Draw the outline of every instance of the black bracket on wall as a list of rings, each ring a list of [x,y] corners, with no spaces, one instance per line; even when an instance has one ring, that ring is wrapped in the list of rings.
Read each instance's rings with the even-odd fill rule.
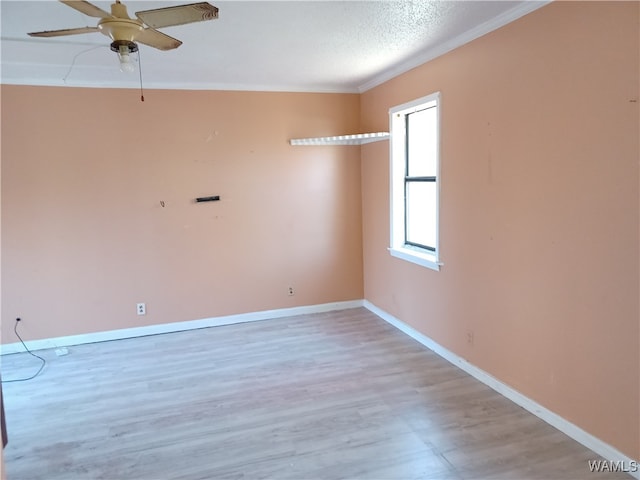
[[[196,198],[196,202],[198,203],[202,202],[219,201],[221,197],[217,196],[209,196],[207,197],[200,197]]]

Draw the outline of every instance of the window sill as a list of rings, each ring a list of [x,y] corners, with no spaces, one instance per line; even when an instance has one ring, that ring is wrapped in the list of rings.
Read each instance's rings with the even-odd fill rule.
[[[420,265],[438,272],[443,264],[437,260],[436,256],[431,254],[425,253],[421,251],[414,250],[407,248],[400,248],[392,247],[388,249],[392,256]]]

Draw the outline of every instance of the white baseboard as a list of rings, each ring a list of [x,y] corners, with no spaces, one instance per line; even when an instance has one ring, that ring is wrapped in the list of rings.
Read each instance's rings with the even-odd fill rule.
[[[329,303],[254,312],[163,324],[114,330],[38,340],[24,342],[31,351],[72,346],[77,345],[167,333],[264,320],[306,314],[317,313],[361,307],[363,306],[363,300],[355,300]],[[24,352],[24,348],[20,342],[0,346],[0,355]]]
[[[610,462],[619,462],[630,470],[631,466],[638,467],[640,462],[625,455],[612,446],[583,430],[579,427],[527,397],[439,344],[410,326],[364,299],[363,306],[390,324],[397,328],[451,363],[494,390],[575,440]],[[640,470],[626,472],[635,478],[640,479]]]

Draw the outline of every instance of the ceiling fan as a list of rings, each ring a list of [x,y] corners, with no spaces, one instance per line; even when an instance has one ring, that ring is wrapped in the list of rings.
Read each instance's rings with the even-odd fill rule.
[[[170,50],[179,47],[182,42],[155,29],[160,28],[216,19],[218,15],[218,9],[206,2],[197,3],[136,12],[136,18],[130,18],[125,5],[117,0],[111,6],[111,14],[87,1],[81,0],[58,0],[62,3],[86,15],[100,19],[95,27],[85,27],[27,33],[32,37],[54,37],[99,32],[111,38],[111,50],[118,54],[122,70],[128,71],[134,69],[130,62],[129,54],[138,51],[138,46],[136,42],[161,50]]]

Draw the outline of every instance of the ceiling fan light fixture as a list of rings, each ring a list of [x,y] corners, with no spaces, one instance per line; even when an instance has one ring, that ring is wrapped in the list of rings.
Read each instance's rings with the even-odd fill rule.
[[[122,46],[120,51],[118,54],[120,69],[123,73],[133,73],[135,70],[135,68],[131,61],[128,48],[126,46]]]
[[[129,41],[118,40],[113,42],[110,47],[112,51],[116,52],[119,60],[120,70],[125,73],[131,73],[135,71],[135,67],[130,58],[130,54],[138,51],[138,47],[136,43]]]
[[[174,6],[136,12],[136,19],[129,17],[126,6],[119,0],[111,5],[111,14],[85,0],[59,0],[64,4],[87,16],[99,18],[96,26],[92,27],[71,28],[58,30],[49,30],[27,33],[33,37],[55,37],[98,32],[112,39],[111,50],[117,53],[121,72],[132,72],[136,69],[129,55],[139,50],[136,42],[163,51],[175,49],[182,45],[181,41],[159,31],[155,28],[182,25],[197,22],[212,20],[218,18],[218,9],[206,2]]]

